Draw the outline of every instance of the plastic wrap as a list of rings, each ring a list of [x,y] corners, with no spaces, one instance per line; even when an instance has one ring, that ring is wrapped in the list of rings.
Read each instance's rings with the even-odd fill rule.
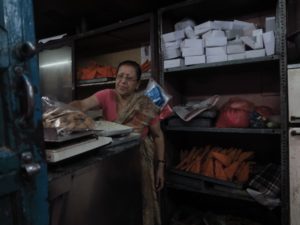
[[[55,128],[58,135],[65,136],[75,132],[80,132],[84,131],[93,130],[95,126],[93,119],[89,117],[84,113],[68,105],[58,101],[53,100],[47,97],[42,97],[43,111],[43,124],[44,128]]]

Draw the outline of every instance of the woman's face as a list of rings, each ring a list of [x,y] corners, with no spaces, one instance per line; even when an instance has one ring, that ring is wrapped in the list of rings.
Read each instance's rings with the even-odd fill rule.
[[[122,65],[119,69],[117,73],[116,79],[115,88],[118,94],[119,94],[122,96],[128,96],[132,94],[138,88],[139,82],[137,79],[136,71],[135,70],[132,66],[128,65]]]

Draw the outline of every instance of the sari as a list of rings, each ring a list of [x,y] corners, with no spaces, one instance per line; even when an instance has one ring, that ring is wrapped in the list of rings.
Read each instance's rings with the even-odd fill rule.
[[[154,143],[150,135],[146,135],[141,143],[140,147],[141,159],[142,181],[143,208],[143,225],[159,225],[161,224],[159,203],[157,193],[155,189],[154,160],[154,147],[155,149]],[[135,131],[141,133],[144,131],[145,127],[149,127],[151,121],[157,117],[158,111],[157,109],[149,98],[141,94],[135,94],[130,101],[126,108],[119,117],[116,122],[117,122],[133,127]]]
[[[145,136],[145,130],[149,131],[149,126],[155,122],[159,122],[158,118],[159,110],[153,103],[149,98],[142,93],[135,93],[131,98],[128,103],[125,109],[121,113],[117,115],[115,122],[129,126],[133,127],[134,131],[140,133],[142,137],[142,140],[140,146],[141,163],[142,181],[142,189],[143,211],[143,225],[161,225],[160,209],[159,204],[157,193],[155,187],[155,168],[154,164],[155,150],[155,146],[152,138],[147,131]],[[112,107],[116,109],[117,102],[114,104],[110,101]],[[117,98],[110,97],[111,100],[115,99]],[[102,103],[106,101],[102,101]],[[104,105],[101,106],[105,107]]]

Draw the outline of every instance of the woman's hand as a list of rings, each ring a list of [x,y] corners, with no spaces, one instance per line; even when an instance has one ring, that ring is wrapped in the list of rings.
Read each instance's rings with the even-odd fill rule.
[[[156,191],[158,191],[158,192],[162,190],[163,189],[165,180],[164,173],[165,164],[163,163],[158,163],[156,171],[156,176],[155,183]]]

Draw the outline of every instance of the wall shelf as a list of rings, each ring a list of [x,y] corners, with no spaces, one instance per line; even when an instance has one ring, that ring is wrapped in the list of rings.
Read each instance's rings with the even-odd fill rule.
[[[278,135],[282,132],[281,131],[280,129],[272,129],[266,128],[266,129],[246,128],[217,128],[213,127],[211,128],[193,127],[177,126],[166,126],[165,129],[169,131],[179,131],[196,132],[200,132],[219,133],[229,133],[248,134],[261,134],[274,135]]]

